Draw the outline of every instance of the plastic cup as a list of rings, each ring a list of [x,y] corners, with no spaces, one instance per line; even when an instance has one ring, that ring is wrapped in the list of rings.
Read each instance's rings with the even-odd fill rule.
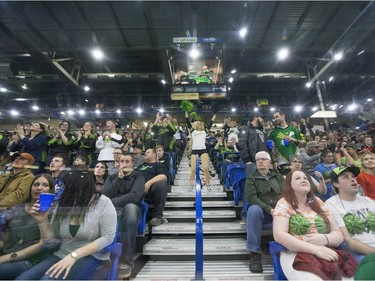
[[[267,148],[270,150],[274,149],[273,148],[273,141],[272,140],[268,140],[267,143]]]
[[[41,193],[39,199],[39,205],[40,203],[39,211],[42,212],[46,212],[51,207],[53,200],[55,196],[54,194],[50,193]]]
[[[284,146],[289,146],[289,141],[285,139],[283,139],[283,142]]]

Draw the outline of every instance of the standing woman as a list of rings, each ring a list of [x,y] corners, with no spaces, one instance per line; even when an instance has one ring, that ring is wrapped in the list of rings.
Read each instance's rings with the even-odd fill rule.
[[[314,170],[315,172],[319,172],[323,177],[327,187],[327,193],[322,197],[320,198],[324,200],[324,201],[328,199],[332,196],[332,185],[333,187],[330,177],[330,175],[333,169],[334,169],[338,166],[334,163],[334,153],[329,150],[325,150],[321,152],[321,163],[315,166]]]
[[[193,187],[195,182],[196,164],[196,156],[199,155],[200,159],[203,171],[204,171],[207,189],[209,191],[211,190],[210,183],[210,176],[208,166],[208,162],[209,156],[207,151],[205,142],[206,140],[207,134],[216,118],[216,114],[213,114],[211,120],[206,129],[204,127],[204,123],[200,121],[196,121],[191,124],[189,118],[189,113],[185,110],[185,116],[186,122],[189,128],[194,128],[191,132],[192,145],[191,160],[191,172],[190,176],[191,184]]]
[[[95,183],[96,190],[97,192],[101,192],[103,188],[105,182],[108,176],[108,172],[109,173],[107,164],[104,162],[98,162],[95,167],[94,169]]]
[[[47,247],[59,245],[58,251],[16,278],[19,280],[54,280],[58,279],[77,280],[103,280],[104,274],[107,274],[102,269],[109,261],[109,253],[104,253],[100,251],[112,243],[115,237],[117,218],[116,210],[109,198],[96,192],[94,179],[91,173],[83,171],[75,171],[67,174],[63,179],[65,188],[58,205],[53,214],[51,224],[48,224],[48,214],[39,212],[39,204],[35,204],[32,209],[41,219],[48,226],[42,234],[43,243]]]
[[[83,128],[78,131],[77,134],[77,139],[74,144],[74,148],[76,151],[76,156],[80,156],[81,155],[85,156],[88,160],[88,164],[90,167],[93,163],[93,159],[92,154],[95,150],[96,140],[97,139],[95,131],[94,125],[92,122],[86,121],[83,126]]]
[[[37,122],[33,122],[30,128],[30,133],[26,136],[22,126],[18,125],[15,130],[20,140],[15,142],[11,145],[10,150],[12,152],[28,153],[33,156],[35,160],[34,165],[40,168],[32,170],[34,174],[39,174],[43,169],[44,164],[46,164],[42,160],[42,156],[46,149],[47,142],[47,138],[45,134],[45,128],[44,124]]]
[[[31,210],[32,206],[38,202],[41,193],[46,193],[53,192],[54,186],[52,177],[48,174],[42,174],[35,177],[31,185],[30,192],[30,196],[27,202],[16,206],[4,212],[5,223],[0,230],[2,236],[0,243],[0,280],[12,280],[25,271],[29,269],[34,265],[43,260],[46,256],[50,254],[49,251],[41,252],[42,241],[40,239],[43,228],[42,221],[38,221],[38,216],[34,216]]]
[[[363,190],[365,195],[369,197],[373,200],[375,200],[375,154],[367,150],[364,150],[362,155],[361,156],[362,167],[361,168],[361,173],[357,176],[357,180]]]

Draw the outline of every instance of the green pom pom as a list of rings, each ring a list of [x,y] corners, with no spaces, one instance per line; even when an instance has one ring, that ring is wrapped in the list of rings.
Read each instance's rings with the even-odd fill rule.
[[[191,112],[190,115],[192,120],[197,121],[201,121],[201,117],[195,112]]]
[[[311,224],[307,218],[299,214],[298,214],[291,216],[289,223],[289,227],[291,232],[296,235],[302,235],[307,234],[311,227]]]
[[[368,226],[369,230],[374,231],[375,231],[375,214],[371,212],[368,212],[367,219]]]
[[[361,220],[358,216],[348,213],[343,218],[345,225],[348,230],[350,234],[355,235],[353,234],[358,234],[364,232],[366,228],[365,222]]]
[[[323,219],[320,215],[316,215],[314,219],[315,226],[318,232],[319,233],[323,233],[321,234],[327,233],[328,229],[327,225]]]
[[[193,102],[192,104],[190,101],[184,100],[182,101],[181,102],[181,106],[179,107],[185,111],[190,113],[194,108]]]

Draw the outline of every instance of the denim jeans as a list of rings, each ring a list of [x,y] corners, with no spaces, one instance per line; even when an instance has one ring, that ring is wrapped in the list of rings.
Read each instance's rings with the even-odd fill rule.
[[[92,279],[100,280],[104,279],[108,271],[104,271],[103,268],[106,264],[106,261],[102,261],[97,259],[92,256],[87,256],[82,258],[78,259],[71,269],[66,279],[64,280],[94,280]],[[57,278],[51,278],[47,275],[45,273],[50,267],[61,260],[60,258],[54,255],[52,255],[47,258],[30,269],[18,276],[15,280],[63,280],[63,278],[65,271]],[[100,272],[101,277],[95,273]]]
[[[9,262],[1,264],[0,265],[0,280],[12,280],[14,279],[22,273],[26,271],[32,267],[32,263],[27,260],[19,260],[21,261]]]
[[[261,253],[261,240],[262,230],[263,224],[266,224],[272,222],[272,216],[269,214],[265,214],[262,208],[258,205],[251,205],[247,211],[247,219],[246,223],[247,235],[247,250],[251,252]]]
[[[246,171],[245,169],[246,176],[252,175],[256,170],[256,164],[254,163],[250,163],[252,164],[246,164]],[[249,205],[248,201],[247,200],[244,194],[243,201],[243,207],[241,211],[241,218],[246,219],[247,209],[247,208]]]
[[[154,206],[153,214],[152,217],[155,218],[162,218],[165,204],[167,196],[167,185],[166,183],[162,181],[158,181],[153,184],[147,193],[146,192],[145,198],[151,199],[152,203]]]
[[[121,240],[123,251],[120,259],[124,262],[132,267],[134,266],[134,262],[136,242],[137,231],[139,223],[141,219],[141,213],[140,209],[136,204],[132,203],[128,203],[121,209],[117,211],[118,215],[119,226],[119,230],[121,234]]]

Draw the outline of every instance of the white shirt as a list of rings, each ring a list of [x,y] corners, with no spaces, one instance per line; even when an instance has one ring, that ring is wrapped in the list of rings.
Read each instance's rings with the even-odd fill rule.
[[[199,150],[206,149],[206,145],[205,142],[207,134],[206,131],[202,130],[194,130],[191,134],[193,142],[192,146],[192,150]]]

